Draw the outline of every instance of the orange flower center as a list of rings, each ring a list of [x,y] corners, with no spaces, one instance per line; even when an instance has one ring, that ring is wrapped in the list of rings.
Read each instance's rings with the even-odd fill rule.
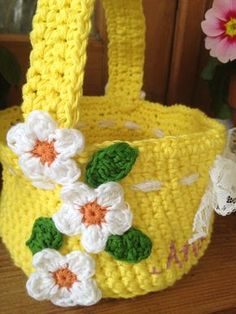
[[[34,156],[40,158],[40,160],[43,164],[48,163],[46,164],[51,165],[56,158],[57,154],[58,154],[55,149],[54,145],[54,141],[50,142],[37,140],[33,149],[31,152],[33,155]]]
[[[53,277],[55,281],[56,284],[61,288],[65,287],[66,288],[71,288],[73,284],[77,281],[77,276],[71,271],[67,268],[63,268],[58,270],[54,272],[53,273]]]
[[[226,31],[226,35],[230,36],[231,37],[235,37],[236,35],[236,18],[232,18],[232,16],[229,21],[225,24]]]
[[[82,222],[87,225],[102,224],[100,223],[105,222],[105,216],[107,211],[107,207],[103,207],[97,203],[96,199],[95,201],[88,203],[81,208],[80,211],[83,215],[83,219]]]

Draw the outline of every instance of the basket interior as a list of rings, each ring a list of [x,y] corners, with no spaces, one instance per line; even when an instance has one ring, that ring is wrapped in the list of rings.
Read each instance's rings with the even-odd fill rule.
[[[92,144],[101,143],[105,141],[114,141],[119,140],[132,142],[137,141],[162,138],[167,137],[178,137],[194,135],[201,133],[207,135],[205,133],[214,129],[224,129],[219,123],[209,118],[198,109],[192,109],[182,105],[175,105],[170,107],[152,103],[145,101],[138,101],[133,110],[124,110],[119,100],[113,100],[107,97],[82,97],[80,105],[80,121],[78,127],[85,136],[87,144]],[[14,107],[0,112],[0,137],[1,141],[5,142],[6,133],[11,126],[23,120],[22,113],[20,107]]]
[[[134,108],[128,111],[122,109],[122,104],[117,100],[108,99],[107,97],[83,97],[81,102],[80,111],[80,123],[79,127],[86,137],[86,142],[90,144],[100,143],[104,141],[113,141],[117,140],[128,141],[136,141],[154,139],[168,137],[178,137],[194,135],[201,133],[203,134],[214,129],[224,129],[219,123],[214,120],[209,118],[198,109],[192,109],[182,105],[166,106],[145,101],[137,101]]]

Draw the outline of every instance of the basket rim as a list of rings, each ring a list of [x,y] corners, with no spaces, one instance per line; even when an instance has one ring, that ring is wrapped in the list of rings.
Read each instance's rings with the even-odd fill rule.
[[[145,100],[135,100],[136,105],[143,105],[157,108],[166,114],[171,113],[190,114],[193,118],[194,116],[200,121],[206,125],[207,129],[193,132],[188,134],[170,135],[166,135],[161,138],[149,138],[130,141],[123,140],[126,142],[135,146],[139,146],[145,144],[150,144],[170,142],[174,142],[178,141],[181,142],[185,140],[195,140],[200,137],[215,137],[224,136],[226,139],[226,127],[221,123],[213,118],[208,117],[205,113],[200,110],[195,108],[191,108],[181,104],[177,104],[170,106],[166,106],[159,103],[156,103]],[[101,101],[104,106],[114,106],[114,100],[109,96],[83,96],[79,106],[83,106],[86,105],[86,109],[89,110],[89,106],[94,106],[94,102],[90,100],[92,99],[95,101],[98,106],[101,106]],[[0,120],[3,119],[4,120],[10,115],[17,117],[23,117],[22,107],[18,106],[14,106],[0,111]],[[109,145],[113,143],[124,141],[118,139],[116,140],[106,140],[101,142],[95,143],[88,145],[88,148],[93,147],[101,147]],[[17,122],[15,118],[12,122],[9,119],[9,128],[11,125],[11,123]],[[4,133],[1,127],[3,123],[0,123],[0,133]],[[112,99],[113,101],[109,103],[108,99]],[[123,112],[122,108],[116,110]],[[90,104],[86,104],[89,99]]]

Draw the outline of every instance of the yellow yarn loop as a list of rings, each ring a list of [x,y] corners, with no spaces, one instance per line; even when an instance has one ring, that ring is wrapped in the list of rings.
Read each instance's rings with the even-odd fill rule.
[[[12,125],[21,120],[33,110],[38,109],[48,111],[59,123],[63,127],[75,127],[80,119],[81,129],[86,139],[86,149],[76,160],[84,170],[94,153],[117,142],[124,141],[140,152],[130,174],[120,181],[125,193],[125,199],[129,204],[133,213],[133,227],[141,231],[151,239],[153,247],[151,255],[145,260],[133,265],[116,260],[106,252],[94,255],[96,262],[96,279],[104,297],[122,297],[127,298],[163,289],[173,284],[194,266],[203,254],[210,240],[210,236],[189,245],[188,241],[192,236],[193,220],[209,182],[209,171],[214,162],[216,155],[223,151],[227,134],[223,126],[206,116],[198,110],[179,105],[168,107],[140,100],[140,92],[142,84],[144,51],[144,20],[141,8],[142,0],[104,0],[110,41],[109,48],[109,79],[107,95],[102,97],[81,97],[84,66],[86,59],[86,46],[89,29],[89,22],[94,0],[39,0],[31,38],[33,46],[31,57],[31,64],[24,89],[24,100],[22,111],[16,107],[0,112],[0,160],[3,166],[3,189],[0,201],[0,233],[15,263],[28,275],[33,271],[32,262],[32,255],[25,243],[30,237],[35,220],[40,217],[50,217],[60,209],[60,186],[51,192],[34,188],[29,180],[22,174],[17,157],[6,145],[6,134]],[[81,248],[79,236],[69,238],[65,237],[60,252],[64,254]],[[134,185],[144,185],[149,182],[161,182],[161,186],[149,192],[135,189]],[[181,185],[182,178],[198,173],[198,179],[191,185]],[[84,173],[80,180],[85,181]]]

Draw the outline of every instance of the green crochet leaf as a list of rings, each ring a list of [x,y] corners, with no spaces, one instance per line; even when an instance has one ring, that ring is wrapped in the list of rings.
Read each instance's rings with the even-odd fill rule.
[[[62,245],[63,241],[63,236],[57,229],[52,219],[50,218],[41,217],[37,219],[36,219],[33,226],[32,233],[30,239],[25,244],[29,247],[33,254],[34,254],[46,248],[50,248],[58,250]]]
[[[86,170],[85,179],[88,185],[95,188],[104,183],[113,181],[114,182],[119,181],[128,175],[132,168],[138,156],[138,149],[132,147],[128,144],[124,142],[120,143],[117,143],[110,146],[102,149],[96,152],[88,164]]]
[[[117,260],[121,261],[125,261],[129,263],[138,263],[143,260],[149,257],[151,253],[152,247],[152,242],[149,237],[139,230],[132,227],[126,232],[122,236],[116,235],[111,235],[108,239],[105,250],[107,252],[111,255]]]

